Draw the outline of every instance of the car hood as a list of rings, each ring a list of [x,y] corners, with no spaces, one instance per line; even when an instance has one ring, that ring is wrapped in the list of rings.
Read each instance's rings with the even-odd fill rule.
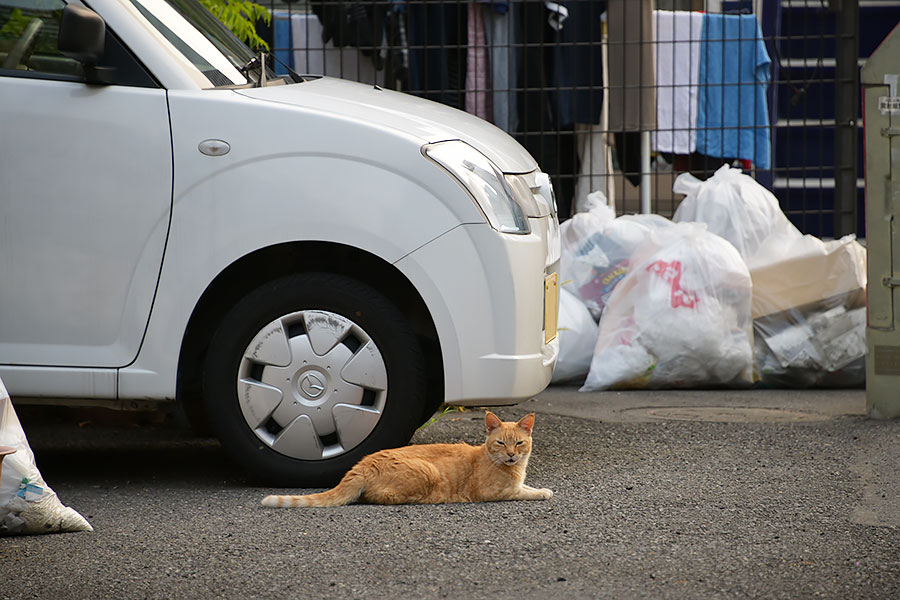
[[[505,173],[525,173],[533,171],[537,166],[536,161],[521,145],[505,132],[484,120],[459,110],[407,94],[334,78],[324,77],[298,84],[286,85],[271,85],[267,87],[235,90],[240,94],[250,98],[287,104],[356,119],[365,123],[376,124],[414,136],[427,143],[459,139],[468,143],[483,153]]]

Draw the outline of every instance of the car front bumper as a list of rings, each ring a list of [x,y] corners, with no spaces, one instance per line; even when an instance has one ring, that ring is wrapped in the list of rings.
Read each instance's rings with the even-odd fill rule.
[[[451,405],[469,406],[514,404],[538,394],[549,384],[559,350],[558,339],[555,335],[555,320],[558,313],[558,294],[554,292],[559,264],[559,226],[555,216],[528,219],[532,232],[527,235],[500,234],[485,224],[460,225],[400,260],[396,265],[418,288],[431,312],[438,333],[444,368],[444,402]]]

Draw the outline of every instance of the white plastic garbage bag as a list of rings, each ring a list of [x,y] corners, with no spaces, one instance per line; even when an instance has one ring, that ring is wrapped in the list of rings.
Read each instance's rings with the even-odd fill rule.
[[[600,321],[598,338],[590,369],[582,391],[616,388],[655,388],[725,386],[744,387],[753,383],[753,356],[750,312],[751,282],[747,267],[733,246],[698,223],[679,223],[670,227],[653,230],[632,256],[630,271],[609,297],[607,307]]]
[[[601,191],[593,191],[586,196],[583,200],[576,200],[576,213],[580,213],[589,211],[599,206],[609,207],[609,202],[605,194]]]
[[[600,318],[609,296],[628,271],[630,258],[633,251],[647,236],[651,230],[672,225],[670,220],[658,215],[629,215],[616,218],[614,210],[605,205],[597,204],[588,212],[578,213],[561,225],[562,256],[560,269],[563,282],[572,282],[572,290],[588,308],[595,320]]]
[[[675,212],[674,221],[694,221],[706,223],[709,230],[726,238],[739,250],[749,269],[753,284],[751,315],[753,319],[756,377],[763,386],[792,387],[861,387],[865,380],[865,318],[866,252],[853,235],[827,242],[810,235],[802,235],[783,214],[775,197],[752,178],[726,166],[703,183],[687,173],[678,177],[672,190],[687,195]]]
[[[553,384],[583,381],[588,372],[597,338],[598,326],[583,302],[566,288],[560,288],[558,329],[559,343],[559,355],[551,380]]]
[[[673,192],[687,194],[679,205],[673,217],[674,222],[700,222],[706,224],[709,231],[722,237],[733,244],[745,261],[750,262],[766,240],[772,236],[780,237],[785,240],[792,240],[802,235],[785,215],[774,195],[749,175],[743,174],[741,170],[724,165],[705,181],[701,181],[689,173],[681,174],[673,183]]]
[[[4,457],[0,477],[0,535],[36,534],[60,532],[93,531],[92,527],[78,512],[62,504],[53,490],[46,484],[37,468],[34,457],[5,387],[0,380],[0,446],[15,447],[16,452]]]

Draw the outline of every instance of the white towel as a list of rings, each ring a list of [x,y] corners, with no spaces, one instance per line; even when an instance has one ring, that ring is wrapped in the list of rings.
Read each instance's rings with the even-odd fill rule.
[[[699,83],[700,46],[704,14],[699,12],[654,10],[656,42],[657,94],[657,130],[652,135],[652,148],[657,151],[685,155],[696,151],[696,131]]]

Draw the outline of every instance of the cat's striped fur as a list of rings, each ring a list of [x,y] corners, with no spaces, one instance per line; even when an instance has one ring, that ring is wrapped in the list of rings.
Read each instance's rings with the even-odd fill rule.
[[[485,443],[479,446],[464,444],[424,444],[380,451],[365,457],[350,470],[336,487],[324,492],[307,495],[269,495],[262,500],[262,505],[274,507],[291,507],[308,506],[323,507],[344,505],[356,502],[380,504],[445,503],[514,500],[543,500],[552,497],[552,490],[531,488],[523,483],[532,446],[533,412],[517,422],[503,422],[493,413],[487,412],[485,418],[487,434]]]

